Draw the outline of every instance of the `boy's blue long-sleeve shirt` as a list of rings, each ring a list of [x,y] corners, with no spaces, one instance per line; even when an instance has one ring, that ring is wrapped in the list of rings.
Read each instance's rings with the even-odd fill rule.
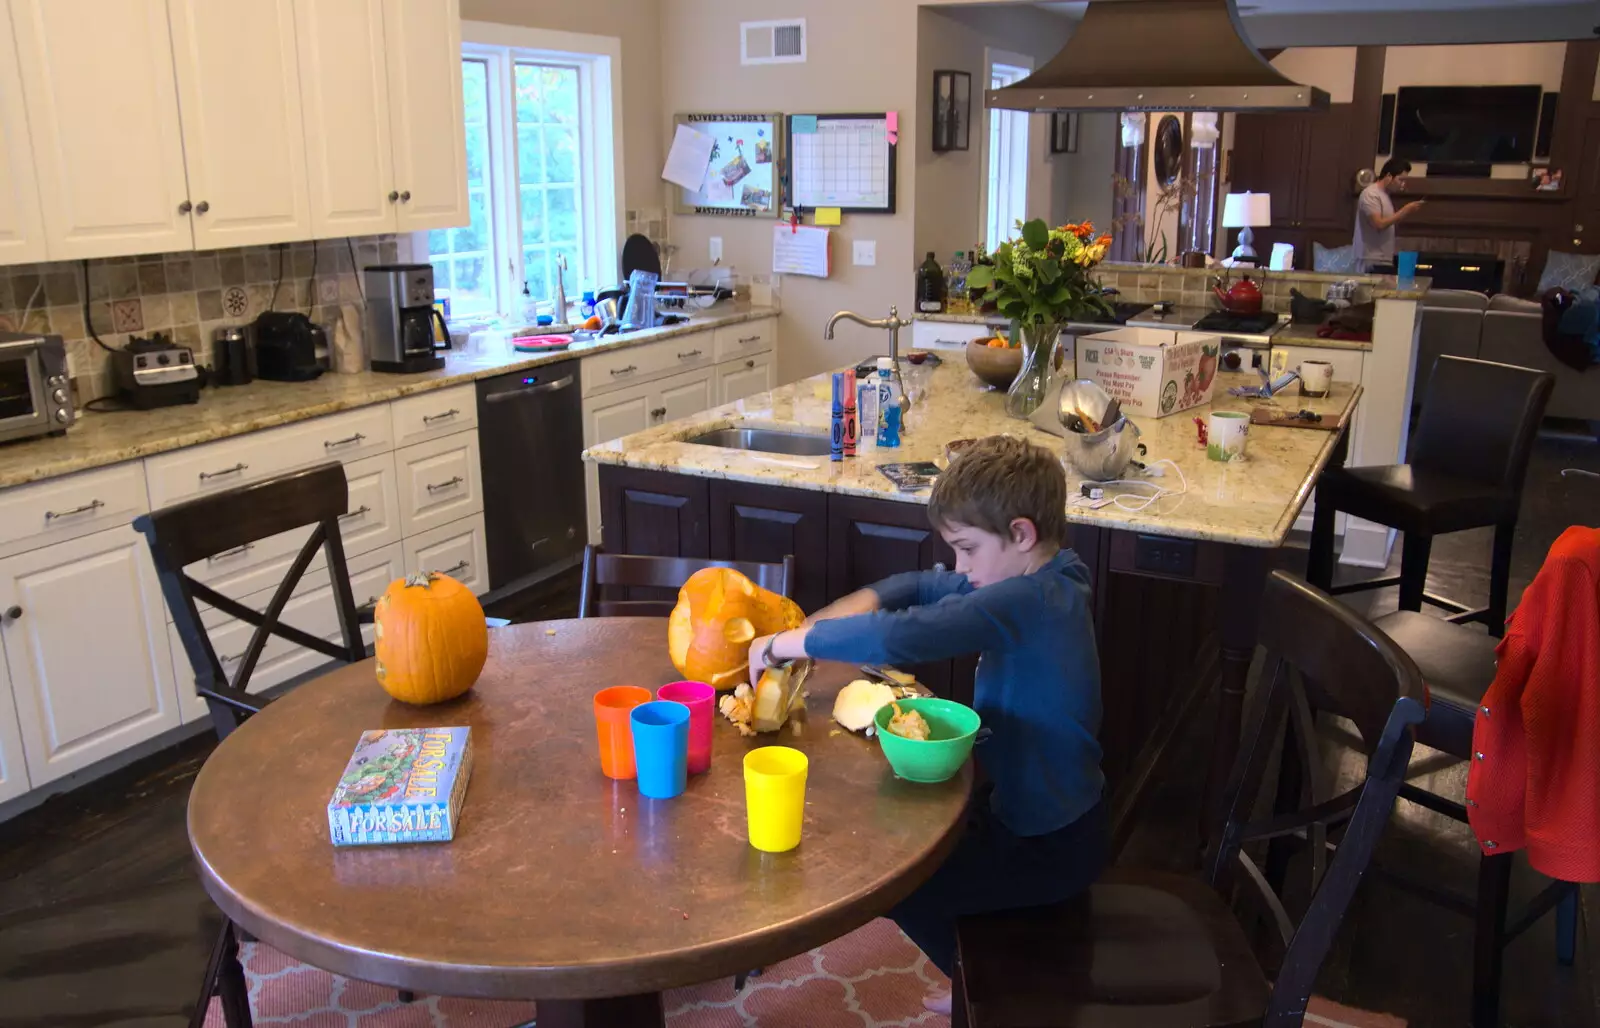
[[[974,589],[963,574],[933,571],[898,574],[872,586],[882,609],[874,613],[820,621],[811,626],[805,646],[810,657],[856,663],[912,664],[980,653],[973,704],[992,734],[979,753],[993,784],[992,811],[1011,831],[1022,836],[1042,835],[1063,828],[1091,809],[1101,796],[1104,784],[1098,735],[1101,719],[1100,674],[1091,613],[1089,571],[1072,550],[1062,550],[1037,572]]]

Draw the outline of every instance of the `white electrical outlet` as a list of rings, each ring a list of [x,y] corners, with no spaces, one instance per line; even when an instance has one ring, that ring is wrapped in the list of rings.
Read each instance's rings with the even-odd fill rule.
[[[853,263],[857,266],[876,266],[876,247],[875,240],[855,240],[853,246]]]
[[[709,238],[709,258],[714,264],[721,261],[723,256],[723,239],[719,236],[714,236]]]

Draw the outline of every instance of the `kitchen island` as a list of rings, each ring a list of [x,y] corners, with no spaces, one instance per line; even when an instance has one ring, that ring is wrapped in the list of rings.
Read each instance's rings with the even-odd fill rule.
[[[1152,462],[1171,461],[1150,488],[1107,486],[1108,495],[1128,498],[1096,509],[1068,505],[1069,540],[1092,571],[1105,704],[1102,738],[1117,841],[1125,841],[1138,802],[1176,731],[1213,691],[1219,695],[1209,793],[1217,794],[1237,749],[1245,681],[1255,644],[1258,605],[1264,577],[1324,467],[1344,459],[1347,431],[1252,426],[1247,462],[1226,464],[1206,460],[1193,420],[1213,409],[1248,410],[1259,402],[1228,397],[1226,387],[1255,381],[1254,376],[1219,374],[1213,404],[1159,419],[1136,418]],[[900,448],[863,448],[860,457],[842,462],[705,445],[688,441],[723,428],[766,428],[825,436],[830,421],[830,377],[821,375],[591,448],[584,455],[599,466],[603,542],[613,552],[760,561],[796,557],[795,597],[807,611],[896,572],[954,564],[953,554],[926,522],[927,492],[901,493],[874,465],[886,461],[943,460],[947,441],[999,433],[1022,434],[1059,452],[1060,440],[1003,412],[1003,394],[982,387],[963,364],[953,360],[910,379],[915,401]],[[914,669],[931,686],[957,698],[971,697],[971,658]],[[1284,398],[1290,409],[1311,408],[1335,425],[1361,398],[1361,387],[1338,382],[1327,399]],[[1130,510],[1157,485],[1172,491],[1141,510]],[[1083,480],[1068,469],[1069,494],[1076,494]]]

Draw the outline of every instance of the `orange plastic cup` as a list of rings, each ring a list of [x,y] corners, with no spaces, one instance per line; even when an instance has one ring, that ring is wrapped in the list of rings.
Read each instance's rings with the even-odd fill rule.
[[[614,686],[599,691],[594,698],[594,712],[597,725],[601,770],[609,778],[623,780],[636,778],[636,772],[630,715],[633,708],[654,699],[650,690],[634,686]]]

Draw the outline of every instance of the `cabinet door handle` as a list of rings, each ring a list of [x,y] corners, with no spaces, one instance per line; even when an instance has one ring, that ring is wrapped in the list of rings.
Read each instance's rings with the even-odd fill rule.
[[[427,491],[431,493],[446,490],[457,486],[463,482],[462,476],[454,476],[442,483],[431,483],[426,485]]]
[[[387,198],[390,203],[394,203],[398,201],[400,193],[395,190],[391,190],[389,193]]]
[[[455,407],[441,413],[423,416],[422,420],[425,425],[434,421],[447,419],[458,415],[461,412]]]
[[[355,510],[339,516],[339,520],[342,521],[360,517],[370,512],[371,508],[367,505],[363,504]]]
[[[234,663],[242,659],[243,653],[238,654],[222,656],[218,658],[220,664]]]
[[[254,543],[247,543],[242,545],[213,555],[207,558],[207,563],[212,563],[223,560],[242,555],[253,548]]]
[[[742,337],[737,341],[741,344],[747,344],[760,341],[762,337],[760,334],[749,337]]]
[[[362,433],[358,432],[350,436],[343,438],[324,442],[325,449],[331,449],[360,442],[367,437]]]
[[[658,407],[660,408],[655,408],[650,411],[650,416],[654,419],[658,420],[664,417],[667,412],[666,407]]]
[[[218,478],[239,473],[247,469],[249,465],[245,463],[241,462],[233,466],[228,468],[213,472],[201,472],[198,476],[201,481],[205,481],[209,479]]]
[[[178,213],[186,215],[190,213],[193,209],[193,204],[187,199],[178,205]]]
[[[467,569],[470,565],[467,560],[463,559],[448,568],[440,569],[434,573],[445,574],[450,574]]]
[[[745,366],[748,368],[753,369],[756,365],[755,361],[752,359],[745,361]]]
[[[104,502],[94,498],[91,502],[68,510],[58,512],[51,510],[45,511],[45,518],[46,522],[53,520],[91,512],[105,506]]]
[[[210,207],[208,201],[200,201],[195,207],[195,213],[202,216],[209,212]]]
[[[20,619],[23,614],[23,610],[19,605],[14,605],[5,610],[4,617],[8,620],[14,621]]]
[[[614,377],[620,375],[631,373],[637,370],[637,366],[631,365],[618,369],[612,369],[609,374]]]
[[[680,360],[691,359],[702,355],[702,350],[698,348],[690,351],[677,353]]]
[[[407,190],[400,193],[400,201],[403,203],[408,203],[412,196],[411,191]]]

